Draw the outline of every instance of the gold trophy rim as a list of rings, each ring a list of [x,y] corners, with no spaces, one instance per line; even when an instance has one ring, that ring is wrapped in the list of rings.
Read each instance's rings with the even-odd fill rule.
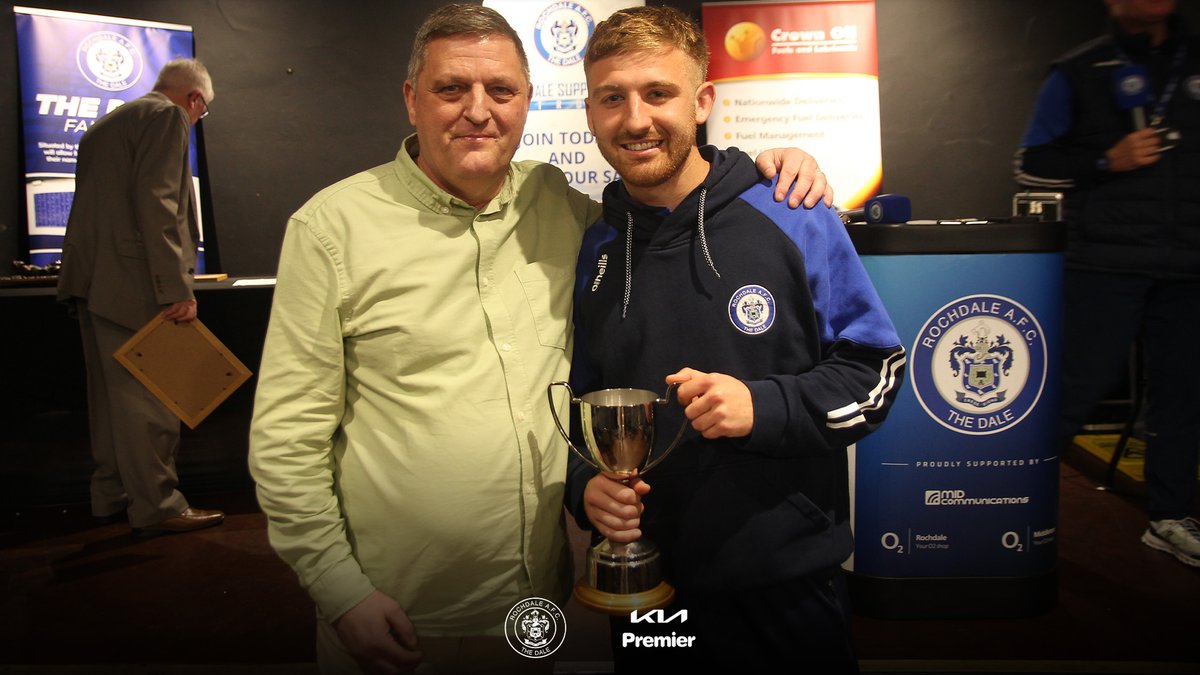
[[[635,593],[614,593],[601,590],[591,586],[585,574],[575,584],[573,596],[582,606],[593,611],[613,616],[626,616],[636,610],[646,610],[667,608],[675,598],[675,588],[665,581],[661,581],[655,588]]]

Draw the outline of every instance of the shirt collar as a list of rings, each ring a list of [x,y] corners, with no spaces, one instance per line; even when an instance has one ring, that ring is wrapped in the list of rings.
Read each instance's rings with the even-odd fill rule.
[[[513,182],[513,172],[511,166],[497,195],[478,212],[469,204],[457,197],[450,194],[433,182],[417,165],[416,158],[419,153],[419,141],[415,133],[404,139],[396,158],[398,176],[421,205],[433,212],[445,215],[471,216],[491,214],[501,210],[514,198],[516,192]]]

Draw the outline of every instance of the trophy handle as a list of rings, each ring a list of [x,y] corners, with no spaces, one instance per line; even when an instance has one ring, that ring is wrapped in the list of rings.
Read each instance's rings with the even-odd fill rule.
[[[553,389],[557,386],[561,386],[567,390],[569,397],[569,405],[581,403],[580,399],[576,398],[568,382],[564,381],[554,381],[549,384],[547,388],[547,396],[550,409],[557,428],[570,449],[583,461],[598,472],[604,471],[599,465],[579,450],[571,441],[568,433],[563,426],[558,415],[553,397]]]
[[[681,440],[688,426],[689,422],[685,415],[682,423],[678,432],[666,450],[661,454],[649,462],[639,473],[644,473],[662,461],[671,453]],[[657,399],[652,403],[657,404],[665,405],[671,402],[671,394],[679,383],[670,383],[663,398]]]

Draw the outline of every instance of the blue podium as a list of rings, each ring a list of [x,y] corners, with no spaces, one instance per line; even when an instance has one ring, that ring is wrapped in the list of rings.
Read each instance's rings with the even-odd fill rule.
[[[848,578],[856,613],[884,618],[992,618],[1025,616],[1044,612],[1053,605],[1056,591],[1056,541],[1059,465],[1056,438],[1060,391],[1062,251],[1066,235],[1062,223],[985,223],[967,224],[849,225],[848,230],[909,354],[905,383],[885,423],[852,451],[852,515],[856,544]]]

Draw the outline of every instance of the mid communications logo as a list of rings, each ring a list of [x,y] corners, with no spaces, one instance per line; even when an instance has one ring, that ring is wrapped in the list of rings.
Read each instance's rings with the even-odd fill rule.
[[[941,425],[962,434],[985,435],[1000,432],[1021,422],[1035,407],[1043,391],[1047,374],[1047,345],[1040,323],[1030,311],[1012,299],[997,295],[972,295],[952,301],[931,315],[919,332],[912,350],[912,384],[921,407]]]
[[[103,31],[90,34],[82,40],[77,49],[76,59],[80,71],[86,79],[98,88],[108,91],[121,91],[127,89],[137,83],[141,76],[144,64],[142,55],[133,42],[121,34],[109,31]]]
[[[926,506],[984,506],[1007,505],[1028,504],[1031,499],[1027,496],[995,497],[976,497],[968,496],[964,490],[958,489],[948,490],[926,490],[924,497]]]

